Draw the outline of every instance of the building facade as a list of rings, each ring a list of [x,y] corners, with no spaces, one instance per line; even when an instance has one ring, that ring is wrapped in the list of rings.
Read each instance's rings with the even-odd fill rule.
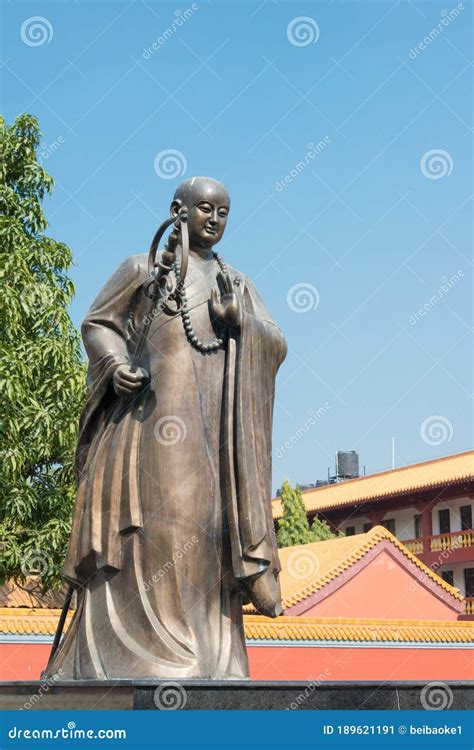
[[[316,516],[327,521],[333,530],[340,530],[349,535],[364,533],[376,525],[384,526],[424,563],[439,574],[444,580],[457,588],[466,599],[465,617],[474,616],[474,543],[473,520],[474,488],[474,450],[463,453],[304,491],[303,496],[310,522]],[[273,500],[273,514],[275,522],[283,515],[280,498]]]

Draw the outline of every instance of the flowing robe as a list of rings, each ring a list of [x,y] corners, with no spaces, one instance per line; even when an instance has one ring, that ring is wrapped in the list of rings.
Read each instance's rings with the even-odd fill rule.
[[[279,566],[271,509],[271,436],[275,375],[286,354],[286,342],[250,281],[230,268],[243,309],[242,329],[222,349],[204,355],[187,342],[180,315],[154,314],[140,365],[150,373],[150,383],[130,399],[118,399],[112,387],[112,374],[119,364],[130,362],[149,304],[143,286],[148,277],[146,255],[137,255],[125,260],[95,300],[82,326],[83,339],[90,362],[88,396],[82,417],[76,461],[78,487],[72,532],[62,575],[77,588],[77,608],[67,633],[47,671],[51,674],[61,669],[61,679],[151,678],[240,678],[248,676],[242,613],[242,582],[250,583],[265,572],[278,576]],[[217,262],[210,256],[203,258],[191,252],[186,285],[188,305],[195,332],[205,342],[216,336],[209,315],[210,290],[216,287]]]

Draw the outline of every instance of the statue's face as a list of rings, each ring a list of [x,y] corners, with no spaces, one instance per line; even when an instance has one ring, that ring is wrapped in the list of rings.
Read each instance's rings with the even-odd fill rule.
[[[172,212],[176,214],[180,206],[184,205],[188,206],[188,225],[190,245],[197,247],[211,247],[220,241],[225,231],[230,205],[229,195],[223,185],[217,181],[206,178],[195,178],[191,184],[185,183],[187,189],[182,192],[182,196],[172,204]]]
[[[223,196],[215,195],[217,196],[207,196],[194,205],[189,212],[188,223],[190,243],[196,245],[203,247],[210,247],[218,243],[221,239],[225,230],[229,209],[228,203]]]

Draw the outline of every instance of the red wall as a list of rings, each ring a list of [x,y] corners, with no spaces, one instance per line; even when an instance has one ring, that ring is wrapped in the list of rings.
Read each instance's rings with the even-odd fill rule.
[[[419,570],[421,581],[414,578],[412,574],[386,551],[383,550],[344,584],[320,602],[305,611],[303,616],[395,619],[440,620],[456,620],[459,614],[423,584],[424,574]],[[292,609],[286,613],[292,615]]]
[[[0,646],[0,680],[39,680],[41,672],[45,667],[48,660],[51,648],[51,644],[37,643],[2,643]]]
[[[421,649],[413,646],[406,648],[376,648],[354,647],[320,647],[250,646],[248,650],[251,667],[251,677],[256,680],[308,680],[312,681],[367,680],[381,681],[392,680],[472,680],[474,672],[473,652],[465,648],[444,650],[440,648]]]
[[[464,648],[446,649],[438,648],[422,649],[414,647],[404,648],[373,648],[359,647],[355,645],[346,647],[254,646],[248,646],[251,676],[255,680],[333,680],[471,680],[474,673],[473,652]],[[50,644],[0,644],[0,680],[37,680],[48,659]]]

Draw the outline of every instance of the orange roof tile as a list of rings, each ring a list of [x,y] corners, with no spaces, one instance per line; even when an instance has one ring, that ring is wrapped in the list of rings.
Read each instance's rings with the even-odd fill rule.
[[[283,608],[287,609],[303,600],[335,579],[359,560],[382,540],[388,540],[428,577],[445,591],[459,601],[465,600],[458,589],[451,586],[424,564],[392,534],[382,526],[374,526],[368,533],[336,538],[319,542],[283,548],[278,551],[282,568],[280,576]],[[244,608],[244,612],[255,612],[251,604]]]
[[[60,609],[32,608],[28,609],[23,607],[5,607],[0,609],[0,634],[29,635],[49,635],[54,636],[61,611]],[[65,625],[66,630],[73,615],[73,611],[69,611]]]
[[[354,618],[337,618],[281,617],[274,620],[259,616],[245,615],[245,634],[247,638],[258,640],[310,640],[400,642],[427,642],[434,643],[443,642],[472,643],[474,639],[474,622],[358,619]]]
[[[317,512],[343,506],[356,505],[369,500],[375,501],[387,497],[408,494],[453,483],[474,479],[474,450],[458,454],[411,465],[359,478],[304,491],[303,496],[307,512]],[[281,518],[283,510],[280,498],[272,500],[273,519]]]
[[[474,639],[474,622],[459,622],[399,620],[386,620],[346,618],[281,617],[274,620],[259,616],[244,615],[245,634],[248,639],[257,640],[297,641],[306,640],[394,642],[471,643]],[[19,635],[54,635],[61,610],[30,609],[9,607],[0,609],[0,633]],[[66,630],[74,613],[70,612],[65,625]]]
[[[66,587],[64,585],[62,591],[51,591],[47,593],[42,593],[40,579],[31,576],[26,580],[24,584],[20,584],[12,579],[8,580],[3,586],[0,586],[0,607],[54,608],[61,608],[64,601]]]

